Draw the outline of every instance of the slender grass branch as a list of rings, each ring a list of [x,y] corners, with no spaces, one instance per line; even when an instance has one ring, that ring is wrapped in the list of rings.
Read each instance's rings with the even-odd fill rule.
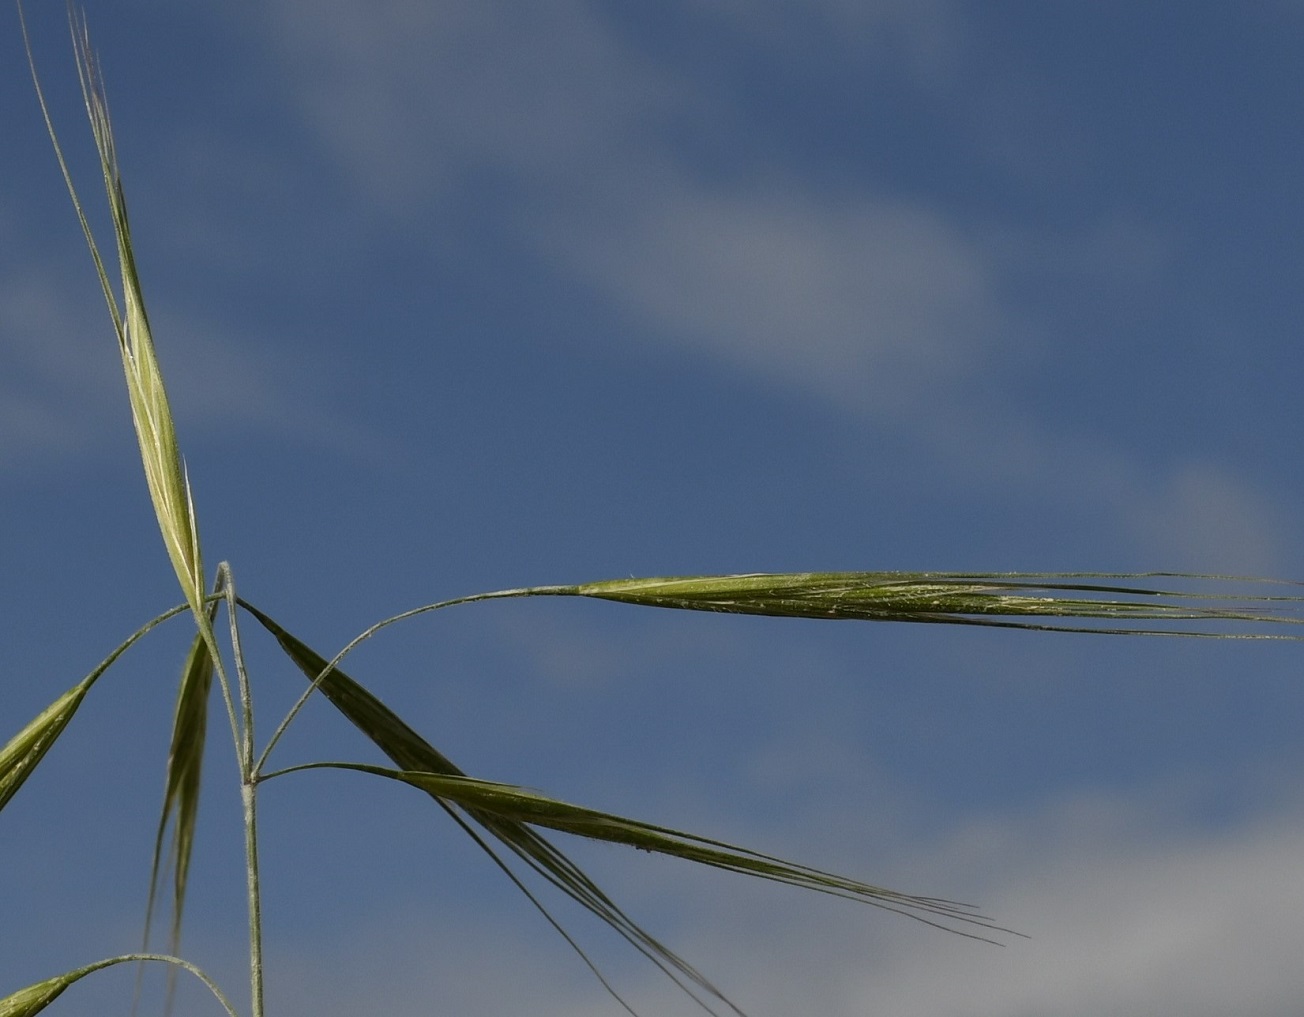
[[[243,741],[241,714],[236,705],[236,694],[232,689],[223,662],[211,621],[206,631],[201,627],[199,634],[207,649],[213,662],[218,683],[228,718],[238,771],[242,780],[245,772],[241,762],[241,749]],[[223,562],[219,567],[211,599],[221,599],[230,605],[231,600],[228,588],[231,576],[229,567]]]
[[[156,627],[165,622],[186,612],[190,609],[189,604],[180,604],[160,614],[144,624],[107,656],[85,679],[89,682],[95,681],[133,645]]]
[[[229,1017],[238,1017],[237,1011],[212,978],[196,965],[179,957],[163,954],[139,952],[104,959],[35,984],[0,1000],[0,1015],[26,1017],[42,1010],[74,983],[93,973],[119,964],[154,962],[166,964],[190,973],[206,986]]]
[[[241,784],[241,792],[245,835],[250,961],[251,1009],[253,1017],[263,1017],[264,1009],[263,935],[262,930],[261,895],[258,847],[256,782],[252,780]]]
[[[517,588],[454,598],[413,608],[375,623],[345,645],[306,689],[281,722],[259,758],[255,772],[261,772],[275,745],[321,682],[360,644],[395,623],[451,606],[491,600],[537,596],[578,596],[650,607],[779,617],[932,623],[1102,635],[1132,635],[1300,641],[1299,633],[1144,627],[1138,623],[1222,625],[1300,626],[1304,596],[1153,588],[1100,580],[1176,580],[1205,584],[1264,583],[1298,588],[1300,584],[1230,576],[1163,572],[1125,573],[1066,572],[1048,573],[841,572],[665,577]]]
[[[389,626],[414,617],[448,607],[490,600],[543,596],[575,595],[580,589],[573,585],[518,588],[459,597],[417,607],[377,622],[355,637],[339,651],[293,705],[275,730],[261,754],[253,771],[256,774],[261,773],[271,753],[289,726],[325,678],[359,645]],[[237,604],[256,614],[261,613],[246,601],[236,597]]]
[[[217,568],[226,600],[230,640],[236,673],[241,715],[240,739],[236,747],[241,775],[240,783],[243,813],[247,883],[252,1017],[263,1017],[264,1007],[263,938],[257,820],[257,772],[254,765],[255,730],[253,692],[246,665],[239,631],[236,588],[232,570],[228,563],[222,561]]]

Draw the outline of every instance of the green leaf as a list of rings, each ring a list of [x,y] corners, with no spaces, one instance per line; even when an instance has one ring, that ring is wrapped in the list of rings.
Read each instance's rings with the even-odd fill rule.
[[[632,921],[583,871],[532,827],[542,826],[589,839],[613,842],[872,904],[963,935],[994,942],[976,931],[1007,932],[965,904],[901,893],[800,865],[723,842],[558,801],[521,787],[471,778],[430,745],[367,690],[258,610],[242,600],[242,605],[273,634],[289,657],[329,700],[401,768],[397,771],[352,764],[311,764],[286,771],[328,766],[357,769],[400,780],[426,792],[482,846],[542,911],[541,905],[459,815],[458,809],[513,852],[539,875],[603,920],[668,975],[709,1013],[714,1013],[693,986],[737,1012],[742,1012],[699,972]],[[578,951],[578,947],[544,910],[545,915]]]
[[[835,572],[624,579],[584,584],[558,592],[645,606],[782,617],[960,624],[1054,631],[1297,640],[1304,634],[1263,630],[1301,624],[1302,596],[1257,593],[1268,583],[1294,588],[1299,584],[1253,579],[1173,573],[971,573],[949,572]],[[1164,579],[1171,587],[1159,588],[1136,581]]]
[[[438,773],[389,770],[362,764],[322,763],[290,768],[294,770],[320,768],[354,769],[400,781],[477,814],[492,815],[503,821],[541,826],[583,838],[614,843],[848,899],[906,915],[953,932],[995,943],[974,929],[1018,935],[977,913],[972,906],[943,899],[907,894],[819,870],[728,843],[557,800],[521,786]]]
[[[178,953],[181,936],[184,907],[197,818],[208,717],[208,705],[214,670],[212,657],[203,632],[194,638],[184,664],[175,707],[171,742],[167,761],[164,798],[153,851],[150,884],[143,937],[144,945],[148,946],[156,903],[159,879],[163,865],[163,842],[170,823],[172,835],[167,855],[172,871],[172,903],[168,953]],[[169,1000],[175,980],[175,969],[169,969]],[[208,609],[210,625],[218,607],[215,601]]]
[[[742,1014],[706,977],[635,923],[569,858],[528,825],[473,806],[459,811],[456,803],[430,791],[431,796],[494,861],[573,948],[617,1001],[633,1013],[578,945],[468,821],[476,823],[541,877],[601,919],[672,979],[708,1013],[717,1014],[702,998],[703,994]],[[327,671],[328,661],[245,600],[239,602],[275,637],[286,654],[340,712],[403,770],[457,777],[466,776],[448,758],[436,750],[370,692],[336,667]]]
[[[172,609],[150,620],[110,653],[97,667],[80,682],[62,695],[12,738],[0,752],[0,810],[4,807],[31,774],[71,720],[89,689],[128,648],[159,624],[187,610],[187,605]]]
[[[0,1000],[0,1017],[31,1017],[41,1011],[75,982],[97,971],[120,964],[138,962],[159,962],[188,972],[203,982],[229,1017],[236,1017],[236,1013],[230,1002],[208,975],[193,964],[180,958],[164,955],[139,953],[111,957],[29,986]]]
[[[66,728],[99,673],[90,676],[63,694],[12,738],[0,752],[0,809],[4,808],[10,800],[39,764],[46,753]]]
[[[69,985],[78,980],[82,973],[72,972],[34,984],[0,1000],[0,1017],[31,1017],[41,1011],[63,992]]]
[[[81,87],[98,154],[114,230],[122,291],[121,306],[116,296],[97,243],[70,174],[42,92],[24,25],[23,34],[35,89],[51,142],[93,261],[117,336],[132,415],[148,488],[164,542],[187,601],[198,620],[203,613],[205,581],[195,508],[174,428],[173,419],[144,304],[105,91],[93,53],[85,20],[72,17],[72,30]]]

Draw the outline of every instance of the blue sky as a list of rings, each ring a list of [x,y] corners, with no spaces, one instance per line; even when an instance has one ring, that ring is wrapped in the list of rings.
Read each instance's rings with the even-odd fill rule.
[[[1302,578],[1300,430],[1304,6],[1284,0],[1236,4],[913,0],[624,4],[295,0],[89,4],[109,93],[141,269],[211,562],[231,561],[240,592],[325,653],[377,619],[418,604],[481,590],[636,575],[824,569],[1165,569]],[[1304,837],[1299,650],[1288,645],[1148,641],[678,615],[605,604],[532,601],[468,606],[394,628],[356,653],[350,669],[470,773],[734,841],[898,888],[973,901],[1032,939],[993,949],[874,911],[611,849],[573,846],[613,895],[754,1014],[1086,1017],[1106,1013],[1279,1017],[1299,1011]],[[0,183],[0,569],[5,578],[0,714],[14,731],[178,595],[146,501],[109,323],[40,123],[13,15],[0,35],[0,116],[8,143]],[[264,804],[270,997],[276,1015],[619,1013],[561,941],[433,808],[361,777],[312,775],[268,784]],[[122,659],[2,820],[0,914],[0,989],[136,947],[175,681],[188,636],[181,620]],[[242,994],[242,878],[228,738],[214,727],[185,953]],[[44,83],[85,197],[99,198],[60,4],[32,0],[28,13]],[[656,973],[566,907],[559,909],[641,1013],[693,1012]],[[321,704],[301,717],[278,762],[375,757]],[[265,734],[298,691],[298,678],[248,629]],[[130,997],[127,973],[70,991],[57,1012],[93,1012]],[[187,988],[187,1013],[218,1011]]]

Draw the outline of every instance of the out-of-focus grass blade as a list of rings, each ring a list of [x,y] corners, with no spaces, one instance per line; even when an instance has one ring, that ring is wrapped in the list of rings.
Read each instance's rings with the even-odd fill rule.
[[[479,825],[543,878],[601,919],[671,978],[709,1014],[718,1014],[701,996],[709,996],[741,1016],[742,1012],[706,977],[635,923],[572,861],[528,825],[472,806],[464,808],[465,816]],[[239,603],[270,631],[288,656],[309,680],[317,683],[324,696],[403,770],[459,777],[466,776],[445,756],[435,749],[372,694],[337,667],[326,672],[328,661],[245,600]],[[633,1013],[578,945],[457,810],[453,802],[433,792],[427,792],[480,845],[574,949],[618,1002]]]
[[[409,784],[444,801],[452,801],[468,811],[496,817],[503,821],[541,826],[580,837],[611,842],[848,899],[914,917],[926,923],[973,938],[996,942],[975,930],[1021,935],[996,925],[971,906],[943,899],[901,893],[716,840],[560,801],[525,787],[448,774],[389,770],[364,764],[320,763],[290,769],[332,768],[351,769],[372,773]]]
[[[0,1017],[31,1017],[44,1009],[60,995],[69,986],[83,976],[86,972],[70,972],[29,986],[0,1000]]]
[[[85,22],[72,18],[72,32],[82,90],[99,157],[115,234],[123,297],[120,307],[62,152],[42,93],[29,44],[26,49],[40,106],[55,153],[98,274],[119,343],[132,414],[147,483],[164,542],[187,601],[202,627],[205,581],[194,505],[176,437],[172,416],[152,338],[133,252],[130,228],[103,83],[94,59]]]
[[[197,818],[208,717],[208,705],[213,677],[213,659],[201,632],[194,639],[182,670],[175,709],[171,742],[167,761],[164,798],[153,851],[143,942],[143,948],[148,948],[156,905],[159,880],[164,863],[163,844],[170,823],[172,834],[167,856],[172,872],[172,908],[167,953],[174,954],[179,952],[188,875]],[[168,1006],[169,1010],[177,969],[168,968]],[[218,607],[215,601],[208,609],[210,625]]]
[[[65,729],[98,675],[93,674],[63,694],[12,738],[0,752],[0,810],[6,805],[39,764],[49,749]]]
[[[0,1000],[0,1017],[32,1017],[44,1009],[75,982],[97,971],[120,964],[138,962],[159,962],[188,972],[204,983],[229,1017],[236,1017],[236,1012],[230,1002],[208,975],[192,963],[173,956],[140,953],[108,958],[31,985]]]
[[[128,648],[159,624],[186,610],[185,605],[164,613],[149,621],[121,644],[79,683],[63,694],[0,749],[0,810],[4,807],[34,770],[49,749],[68,725],[89,689]]]
[[[1245,593],[1238,584],[1264,584],[1270,581],[1171,573],[1030,573],[846,572],[737,575],[627,579],[582,584],[562,592],[638,605],[718,612],[818,619],[845,619],[974,625],[1054,631],[1297,640],[1304,634],[1264,629],[1304,624],[1304,596]],[[1170,588],[1158,588],[1147,581],[1171,583]]]

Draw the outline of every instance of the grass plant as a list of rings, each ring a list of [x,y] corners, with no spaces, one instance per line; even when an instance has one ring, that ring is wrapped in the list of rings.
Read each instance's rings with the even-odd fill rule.
[[[181,666],[141,951],[98,961],[0,997],[0,1017],[29,1017],[43,1010],[79,979],[116,964],[152,962],[202,980],[225,1013],[237,1017],[237,1010],[213,981],[179,952],[211,705],[216,695],[227,717],[240,776],[248,895],[251,1017],[265,1017],[257,795],[261,784],[306,769],[345,769],[408,786],[445,812],[564,937],[623,1009],[634,1012],[551,912],[545,896],[549,887],[595,915],[712,1014],[743,1012],[696,968],[644,929],[549,838],[551,833],[609,842],[861,902],[976,939],[999,943],[1018,935],[965,903],[902,892],[784,860],[760,851],[558,800],[522,786],[482,780],[464,772],[341,666],[360,642],[419,614],[488,600],[547,596],[597,598],[635,606],[814,619],[992,626],[1008,629],[1229,639],[1301,639],[1304,600],[1295,584],[1191,574],[852,572],[647,578],[501,590],[430,603],[380,621],[328,659],[236,591],[233,568],[223,561],[207,584],[197,518],[138,274],[106,94],[83,17],[71,18],[74,50],[114,231],[118,286],[114,285],[65,160],[33,66],[33,81],[57,159],[101,283],[118,345],[149,496],[184,602],[150,620],[7,741],[0,753],[0,809],[7,805],[62,735],[100,677],[136,642],[159,625],[188,613],[196,627],[193,642]],[[393,767],[327,760],[283,769],[270,768],[274,748],[310,696],[322,695],[392,762]],[[260,745],[255,736],[254,686],[242,653],[239,624],[243,617],[266,629],[306,681],[301,698]],[[166,953],[149,952],[153,925],[165,896],[169,908]],[[224,614],[227,632],[219,639],[216,623]]]

